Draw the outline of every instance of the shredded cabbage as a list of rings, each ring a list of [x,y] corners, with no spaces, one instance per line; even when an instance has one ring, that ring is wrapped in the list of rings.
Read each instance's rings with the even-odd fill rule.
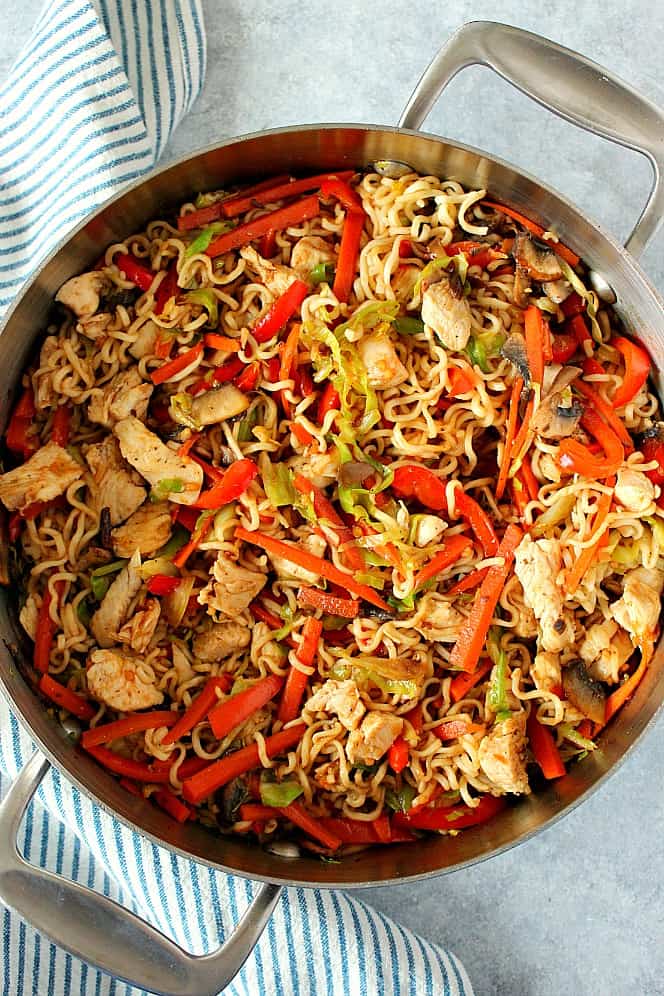
[[[192,408],[193,400],[190,394],[183,392],[172,395],[170,399],[169,413],[175,422],[196,431],[200,431],[201,425],[194,417],[192,413]]]
[[[598,308],[598,300],[596,295],[591,291],[587,289],[579,277],[566,261],[558,257],[558,261],[565,277],[579,296],[586,302],[586,312],[591,324],[592,338],[599,343],[603,341],[600,327],[596,317]]]
[[[217,327],[219,319],[218,314],[218,299],[212,290],[205,288],[201,288],[187,292],[186,296],[189,301],[195,304],[202,306],[208,313],[208,326]]]
[[[236,226],[231,222],[215,222],[203,229],[195,239],[190,243],[185,252],[185,258],[189,258],[194,255],[205,252],[210,244],[215,235],[232,230]]]

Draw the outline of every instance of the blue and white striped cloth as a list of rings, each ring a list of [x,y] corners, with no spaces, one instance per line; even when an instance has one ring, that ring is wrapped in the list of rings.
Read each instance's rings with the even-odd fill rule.
[[[21,284],[59,238],[122,185],[154,165],[177,124],[194,101],[202,84],[206,58],[200,0],[50,0],[27,46],[2,89],[0,107],[0,314],[8,307]],[[20,843],[27,860],[82,883],[122,903],[196,954],[216,948],[234,927],[256,890],[253,884],[181,859],[136,835],[99,809],[52,770],[45,780],[25,820]],[[285,890],[271,921],[253,955],[227,991],[235,996],[375,996],[472,996],[472,989],[459,960],[342,893]],[[0,988],[8,996],[83,996],[121,993],[138,996],[137,992],[59,950],[14,915],[3,909]],[[0,697],[0,795],[31,754],[34,746]]]

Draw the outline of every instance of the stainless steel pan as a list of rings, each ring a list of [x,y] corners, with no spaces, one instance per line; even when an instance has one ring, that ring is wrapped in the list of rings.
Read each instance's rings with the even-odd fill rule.
[[[452,177],[471,187],[486,187],[493,196],[556,231],[591,266],[596,288],[616,305],[627,326],[636,329],[659,367],[664,359],[664,313],[661,300],[635,261],[657,228],[664,208],[664,193],[660,173],[664,164],[664,115],[657,107],[602,68],[571,51],[519,29],[486,21],[466,24],[438,54],[416,88],[398,128],[351,125],[328,125],[274,130],[227,142],[153,173],[104,206],[53,253],[15,303],[0,335],[0,380],[6,421],[7,405],[57,288],[70,276],[89,267],[108,244],[120,240],[189,197],[192,191],[218,188],[235,181],[290,171],[304,173],[349,166],[362,169],[376,160],[404,161],[422,172]],[[662,644],[637,694],[601,735],[599,750],[543,791],[504,811],[496,820],[451,839],[439,837],[358,854],[338,864],[323,864],[305,852],[295,859],[280,858],[246,842],[213,835],[197,825],[178,825],[151,805],[125,792],[113,777],[83,754],[48,714],[32,686],[30,658],[16,649],[22,642],[11,597],[0,595],[0,682],[13,707],[40,747],[16,780],[0,811],[0,899],[62,947],[120,978],[155,992],[202,996],[220,991],[239,969],[265,926],[283,885],[360,887],[409,882],[473,864],[516,844],[562,817],[622,762],[663,703]],[[16,850],[17,831],[24,810],[51,764],[97,803],[137,832],[183,856],[265,884],[234,935],[217,951],[205,957],[193,957],[116,903],[26,863]],[[624,249],[556,192],[515,168],[484,153],[416,130],[447,83],[466,65],[484,64],[545,107],[585,129],[648,156],[655,179],[649,200]]]

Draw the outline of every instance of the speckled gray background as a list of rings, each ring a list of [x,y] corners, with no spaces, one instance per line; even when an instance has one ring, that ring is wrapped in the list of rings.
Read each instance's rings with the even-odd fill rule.
[[[479,996],[653,996],[664,993],[664,719],[660,718],[648,737],[607,786],[557,826],[511,852],[473,869],[418,885],[364,892],[361,897],[433,941],[450,946],[463,958]],[[414,84],[439,44],[467,19],[493,18],[534,30],[598,60],[664,107],[664,7],[656,2],[579,0],[476,2],[357,2],[205,0],[209,72],[202,97],[173,140],[168,155],[181,155],[217,139],[274,126],[322,121],[395,123]],[[626,235],[642,207],[650,182],[648,165],[638,156],[582,133],[543,111],[484,70],[473,69],[455,80],[427,123],[428,130],[478,146],[518,164],[564,192],[620,237]],[[1,0],[0,78],[4,77],[43,4],[43,0]],[[644,258],[645,269],[664,292],[664,234],[660,234]]]

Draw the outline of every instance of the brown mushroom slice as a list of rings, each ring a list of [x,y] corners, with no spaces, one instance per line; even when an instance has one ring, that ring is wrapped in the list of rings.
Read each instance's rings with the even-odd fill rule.
[[[514,240],[513,255],[517,264],[527,273],[529,277],[540,282],[551,282],[559,280],[564,276],[560,261],[553,250],[548,246],[534,239],[529,235],[521,233]]]
[[[512,364],[522,378],[525,384],[529,384],[531,378],[529,366],[525,339],[522,333],[518,332],[512,332],[503,345],[500,350],[500,354]]]
[[[573,289],[570,283],[564,279],[542,282],[542,289],[551,302],[558,305],[564,302],[571,294]]]
[[[606,698],[606,692],[603,684],[593,679],[589,674],[582,660],[578,659],[569,663],[563,670],[563,689],[568,700],[588,718],[594,722],[603,724],[605,720]]]

